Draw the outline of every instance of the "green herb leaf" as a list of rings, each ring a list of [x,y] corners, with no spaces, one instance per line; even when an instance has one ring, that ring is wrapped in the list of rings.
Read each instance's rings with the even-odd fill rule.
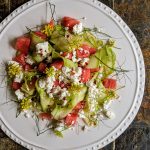
[[[59,137],[63,138],[63,135],[61,131],[55,130],[54,129],[54,134]]]

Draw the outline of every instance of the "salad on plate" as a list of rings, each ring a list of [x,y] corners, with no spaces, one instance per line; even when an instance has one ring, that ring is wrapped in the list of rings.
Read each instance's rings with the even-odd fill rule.
[[[76,126],[81,121],[84,125],[84,129],[89,126],[97,126],[100,121],[100,115],[111,119],[114,117],[114,113],[108,110],[107,110],[109,103],[119,96],[116,94],[117,86],[116,78],[112,78],[116,68],[115,66],[116,62],[116,56],[113,50],[115,43],[110,37],[104,40],[103,40],[96,35],[101,33],[98,28],[88,28],[84,27],[81,21],[70,17],[66,16],[56,21],[52,20],[47,25],[42,25],[40,29],[36,30],[28,29],[28,33],[22,36],[17,38],[15,46],[16,54],[11,61],[8,61],[7,68],[7,73],[10,85],[12,90],[16,96],[16,100],[18,108],[17,113],[23,114],[27,117],[36,116],[40,120],[47,120],[48,124],[47,128],[52,130],[56,135],[61,136],[63,131]]]

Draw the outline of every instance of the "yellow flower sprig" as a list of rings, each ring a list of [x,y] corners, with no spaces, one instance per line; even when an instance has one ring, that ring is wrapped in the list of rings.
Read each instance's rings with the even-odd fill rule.
[[[32,106],[32,102],[29,98],[25,98],[21,101],[20,105],[20,109],[23,110],[27,110],[31,108]]]
[[[42,29],[42,33],[43,33],[49,37],[49,35],[50,37],[54,29],[54,27],[49,24],[47,26],[46,24],[43,31]]]
[[[18,64],[10,64],[8,65],[8,69],[7,73],[8,71],[8,75],[11,79],[12,78],[21,73],[22,69]]]
[[[49,67],[51,68],[46,68],[45,73],[47,74],[45,75],[51,76],[55,76],[55,71],[54,67]]]

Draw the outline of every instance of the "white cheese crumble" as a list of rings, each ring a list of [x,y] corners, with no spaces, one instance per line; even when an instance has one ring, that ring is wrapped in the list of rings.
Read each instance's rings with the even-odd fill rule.
[[[52,89],[54,84],[55,78],[54,76],[50,76],[52,77],[47,77],[46,81],[47,85],[46,84],[47,92],[48,93],[50,93]]]
[[[99,92],[99,90],[96,86],[96,85],[93,84],[90,88],[89,86],[89,92],[90,98],[96,98],[96,96]]]
[[[79,118],[86,118],[83,110],[82,109],[79,113]]]
[[[61,87],[59,86],[57,86],[57,87],[53,89],[53,94],[56,94],[60,92],[61,91]]]
[[[106,111],[106,114],[109,119],[114,119],[115,118],[115,114],[111,111]]]
[[[79,62],[83,59],[81,58],[79,58],[78,57],[77,62]]]
[[[61,91],[60,98],[60,100],[62,100],[68,96],[69,96],[69,93],[67,89],[65,88],[64,87]]]
[[[102,72],[101,74],[100,72],[98,75],[98,79],[99,77],[101,79],[103,76]]]
[[[49,45],[48,42],[44,42],[42,43],[38,43],[36,46],[36,50],[38,54],[40,54],[45,57],[49,52],[48,45]]]
[[[73,33],[75,34],[79,34],[83,31],[83,27],[82,23],[78,23],[80,24],[76,24],[73,28]]]
[[[64,74],[64,75],[68,77],[69,76],[70,76],[71,69],[67,67],[62,67],[62,71]]]
[[[20,64],[18,62],[14,61],[8,61],[8,65],[13,65],[20,66]]]
[[[21,83],[21,82],[23,79],[23,73],[21,71],[21,73],[16,75],[14,79],[14,83],[15,82]]]
[[[75,75],[77,76],[81,76],[82,72],[82,68],[81,67],[77,67],[79,68],[76,68],[76,72]]]
[[[104,107],[105,110],[109,110],[107,109],[111,106],[109,105],[113,102],[110,100],[106,102],[105,102],[103,107]]]
[[[80,62],[81,65],[84,66],[89,62],[89,58],[83,58]]]
[[[65,106],[66,105],[68,101],[66,100],[63,101],[63,106]]]
[[[51,63],[52,61],[52,57],[50,56],[48,56],[46,61],[48,62],[46,63]]]
[[[89,87],[88,92],[88,96],[90,100],[90,111],[95,111],[96,107],[95,109],[95,106],[97,103],[96,99],[98,95],[99,93],[100,95],[100,91],[97,87],[96,84],[95,84],[92,82],[88,82],[87,85]]]
[[[73,50],[73,54],[72,59],[73,62],[77,62],[76,50]]]
[[[65,27],[66,32],[68,29],[69,31],[69,27]]]
[[[98,32],[105,32],[104,28],[98,28]]]
[[[68,59],[70,58],[70,54],[69,53],[64,57]]]
[[[83,50],[84,49],[80,47],[79,49],[82,53]]]
[[[63,81],[64,80],[64,76],[60,75],[59,78],[59,82]]]
[[[83,68],[79,67],[78,68],[77,67],[75,71],[74,69],[74,75],[70,76],[71,81],[75,83],[73,84],[80,84],[81,77],[80,77],[82,73],[82,69]]]
[[[54,129],[58,131],[63,131],[64,129],[64,123],[58,123],[56,128]]]
[[[51,93],[48,94],[50,98],[53,98],[53,94]]]
[[[32,65],[36,62],[32,59],[32,57],[28,55],[25,60],[26,62],[27,63],[31,65]]]
[[[17,95],[18,100],[22,100],[24,97],[24,93],[20,91],[22,90],[19,89],[15,91],[16,97]]]
[[[39,82],[39,87],[45,89],[46,85],[46,81],[44,79],[40,79]]]

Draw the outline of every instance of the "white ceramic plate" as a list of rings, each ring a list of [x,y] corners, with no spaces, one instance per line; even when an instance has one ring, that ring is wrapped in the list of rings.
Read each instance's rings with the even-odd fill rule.
[[[120,100],[115,101],[110,109],[114,111],[116,115],[116,118],[112,120],[107,120],[100,124],[100,126],[96,128],[91,128],[90,131],[82,132],[78,134],[73,131],[67,131],[65,134],[63,139],[55,137],[48,132],[38,137],[36,135],[36,130],[34,121],[31,119],[26,119],[23,117],[15,118],[16,112],[16,105],[12,103],[8,103],[7,105],[0,106],[0,126],[5,133],[11,138],[18,143],[29,149],[33,149],[40,150],[44,149],[55,150],[62,150],[85,149],[98,149],[103,147],[115,139],[127,128],[134,118],[140,106],[142,99],[144,89],[145,75],[144,64],[142,54],[138,43],[135,37],[132,32],[129,28],[119,16],[112,10],[103,4],[95,0],[51,0],[56,6],[57,17],[66,16],[71,16],[77,18],[87,17],[87,19],[83,24],[89,27],[95,25],[98,27],[103,27],[106,32],[115,37],[118,37],[117,42],[117,47],[123,48],[120,50],[115,50],[117,55],[117,60],[121,65],[126,57],[126,60],[123,67],[132,71],[128,73],[129,78],[131,79],[132,83],[128,80],[126,80],[126,87],[119,91]],[[34,27],[41,24],[46,22],[51,16],[49,8],[46,1],[39,1],[33,0],[18,8],[3,21],[0,25],[0,62],[11,59],[15,51],[11,45],[11,41],[15,38],[21,35],[26,32],[25,26]],[[0,88],[0,103],[4,103],[6,100],[6,88]],[[119,85],[124,85],[124,79]],[[5,74],[2,71],[0,74]]]

